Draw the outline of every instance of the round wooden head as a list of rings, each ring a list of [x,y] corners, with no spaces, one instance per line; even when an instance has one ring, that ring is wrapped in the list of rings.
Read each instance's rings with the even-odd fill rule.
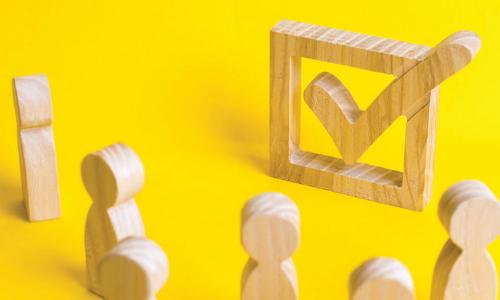
[[[484,248],[494,240],[500,233],[500,205],[494,195],[488,187],[480,181],[471,180],[462,181],[452,186],[443,194],[439,207],[439,216],[442,223],[448,232],[453,242],[462,249],[473,249]]]
[[[409,271],[402,263],[395,259],[382,257],[378,257],[370,260],[364,263],[353,272],[350,279],[350,292],[352,300],[376,300],[380,299],[387,300],[415,300],[413,280]]]
[[[247,203],[242,212],[242,220],[241,233],[242,243],[246,250],[252,258],[260,262],[280,262],[292,256],[299,244],[299,212],[297,207],[287,196],[277,193],[267,193],[256,196]]]
[[[110,146],[99,151],[86,156],[82,162],[81,173],[84,184],[87,191],[95,203],[105,208],[113,206],[119,203],[133,198],[135,194],[141,190],[144,184],[144,170],[140,159],[134,151],[125,144],[118,143]]]
[[[148,300],[155,299],[155,295],[163,286],[167,280],[169,272],[168,260],[165,254],[159,246],[153,242],[145,238],[132,237],[122,241],[103,257],[99,264],[98,268],[99,280],[104,298],[110,300]]]

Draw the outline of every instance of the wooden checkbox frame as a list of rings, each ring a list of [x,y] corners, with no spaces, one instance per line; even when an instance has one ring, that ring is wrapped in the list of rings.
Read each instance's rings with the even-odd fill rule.
[[[271,53],[270,84],[270,174],[274,177],[315,187],[413,210],[423,210],[430,199],[432,190],[436,131],[436,118],[439,88],[439,83],[463,67],[472,59],[479,49],[466,53],[440,51],[444,47],[432,49],[428,47],[292,21],[281,21],[271,31],[270,49]],[[301,63],[303,57],[326,62],[350,66],[400,77],[406,80],[403,84],[410,85],[414,81],[415,87],[410,87],[412,93],[416,88],[423,96],[419,98],[419,104],[404,112],[407,122],[405,138],[405,155],[403,172],[388,169],[361,163],[346,164],[343,159],[304,151],[300,147],[300,112],[302,88],[301,81]],[[435,49],[444,53],[436,53],[436,60],[453,59],[451,63],[455,64],[451,70],[446,69],[443,76],[433,76],[438,73],[433,64],[422,65],[422,69],[413,76],[404,76],[419,65]],[[442,42],[455,46],[455,35]],[[404,90],[398,99],[404,104]]]

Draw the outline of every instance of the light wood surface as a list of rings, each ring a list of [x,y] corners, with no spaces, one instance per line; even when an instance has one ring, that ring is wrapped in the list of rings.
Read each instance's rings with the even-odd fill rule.
[[[58,218],[61,214],[59,188],[55,147],[52,124],[53,119],[51,94],[48,80],[45,75],[28,76],[18,77],[13,80],[14,99],[17,117],[19,153],[23,196],[29,221],[40,221]]]
[[[432,187],[437,100],[439,91],[439,84],[467,65],[475,56],[480,48],[480,40],[474,33],[465,31],[455,33],[433,48],[292,21],[282,21],[275,26],[271,33],[270,138],[270,173],[274,177],[414,210],[423,210],[430,198]],[[304,98],[337,145],[343,159],[302,151],[300,147],[300,139],[301,61],[303,57],[332,63],[341,64],[394,75],[395,79],[375,100],[366,111],[361,111],[345,86],[334,75],[322,73],[305,90]],[[404,172],[397,171],[355,162],[369,147],[400,115],[407,119]]]
[[[415,296],[413,282],[411,275],[407,268],[400,261],[390,258],[379,257],[368,261],[363,264],[352,273],[350,281],[350,299],[355,300],[414,300]]]
[[[493,261],[486,248],[489,244],[495,240],[500,233],[500,204],[487,186],[478,181],[462,181],[449,188],[443,195],[439,207],[439,217],[450,237],[443,248],[436,264],[433,281],[431,300],[492,300],[497,299],[497,272]]]
[[[103,257],[98,266],[98,276],[104,299],[109,300],[155,300],[157,292],[161,289],[166,282],[169,274],[169,266],[167,257],[163,251],[156,243],[144,238],[130,237],[120,242],[108,253]]]
[[[118,143],[86,156],[83,161],[81,169],[82,179],[86,189],[93,201],[88,213],[85,230],[85,244],[87,267],[87,278],[88,288],[97,295],[102,295],[97,276],[97,265],[101,258],[119,242],[127,237],[145,237],[144,225],[139,211],[134,199],[135,194],[141,190],[144,184],[144,170],[140,159],[131,148],[123,144]]]
[[[241,237],[242,243],[250,258],[243,272],[242,281],[241,299],[246,300],[298,300],[297,278],[295,268],[291,257],[299,245],[299,211],[295,204],[284,195],[277,193],[267,193],[255,197],[248,202],[242,212]]]

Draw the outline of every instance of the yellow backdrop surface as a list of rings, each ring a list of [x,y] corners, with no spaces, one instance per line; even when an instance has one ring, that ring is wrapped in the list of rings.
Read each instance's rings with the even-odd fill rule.
[[[0,15],[0,299],[97,299],[85,289],[84,221],[91,202],[80,180],[80,162],[85,155],[117,141],[128,143],[142,158],[146,172],[146,183],[143,191],[136,197],[149,237],[159,243],[168,254],[171,265],[171,276],[158,299],[234,300],[239,298],[240,274],[247,258],[239,242],[240,211],[245,201],[255,194],[267,191],[279,191],[291,197],[301,209],[302,242],[295,258],[299,279],[301,299],[347,299],[349,273],[366,259],[379,255],[397,257],[411,270],[419,299],[428,299],[434,263],[447,236],[437,218],[437,205],[443,190],[460,179],[481,179],[500,196],[500,181],[498,177],[500,145],[500,81],[497,74],[500,67],[500,5],[498,1],[433,0],[411,1],[236,1],[78,1],[2,1]],[[272,178],[268,175],[269,31],[274,24],[284,18],[433,46],[451,33],[466,28],[481,35],[484,47],[470,65],[442,85],[439,107],[434,191],[431,203],[423,213],[412,212]],[[52,91],[55,120],[54,128],[60,180],[63,217],[55,221],[30,224],[26,220],[22,203],[11,78],[35,73],[48,73]],[[310,81],[318,71],[331,70],[342,79],[364,108],[390,81],[389,76],[307,60],[304,64],[304,82]],[[398,120],[361,160],[401,169],[405,121]],[[333,155],[338,151],[314,115],[304,106],[302,132],[303,148]],[[489,248],[500,265],[500,246],[500,241]]]

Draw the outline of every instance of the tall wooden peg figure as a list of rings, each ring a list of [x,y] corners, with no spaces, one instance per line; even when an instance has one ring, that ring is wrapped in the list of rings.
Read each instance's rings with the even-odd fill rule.
[[[486,248],[500,233],[500,204],[487,186],[478,181],[462,181],[449,188],[443,195],[439,207],[439,216],[442,223],[449,234],[450,238],[443,248],[436,264],[434,273],[431,300],[497,300],[497,275],[494,263]]]
[[[60,217],[60,200],[57,169],[57,164],[52,124],[53,119],[51,94],[47,77],[43,75],[35,75],[14,78],[13,83],[14,99],[17,118],[19,151],[23,196],[29,221],[42,221]]]
[[[402,263],[397,260],[390,258],[379,257],[368,261],[363,264],[352,273],[350,281],[350,300],[415,300],[414,287],[410,272]]]
[[[139,211],[134,199],[135,194],[142,189],[144,182],[144,170],[140,159],[131,148],[123,144],[115,144],[87,156],[83,159],[81,170],[83,182],[87,191],[92,199],[93,203],[88,213],[85,231],[85,240],[88,288],[97,295],[102,295],[97,276],[97,265],[102,257],[122,240],[129,237],[145,237],[144,225]]]
[[[297,206],[286,196],[276,193],[267,193],[255,197],[248,202],[242,212],[241,238],[243,246],[251,257],[248,262],[243,273],[241,296],[241,300],[298,300],[297,274],[291,257],[299,245],[299,212]]]
[[[103,297],[107,300],[156,300],[156,293],[160,290],[167,280],[169,272],[169,267],[167,257],[160,247],[148,239],[131,237],[122,241],[107,254],[103,258],[100,262],[98,267],[100,284],[102,288]]]

